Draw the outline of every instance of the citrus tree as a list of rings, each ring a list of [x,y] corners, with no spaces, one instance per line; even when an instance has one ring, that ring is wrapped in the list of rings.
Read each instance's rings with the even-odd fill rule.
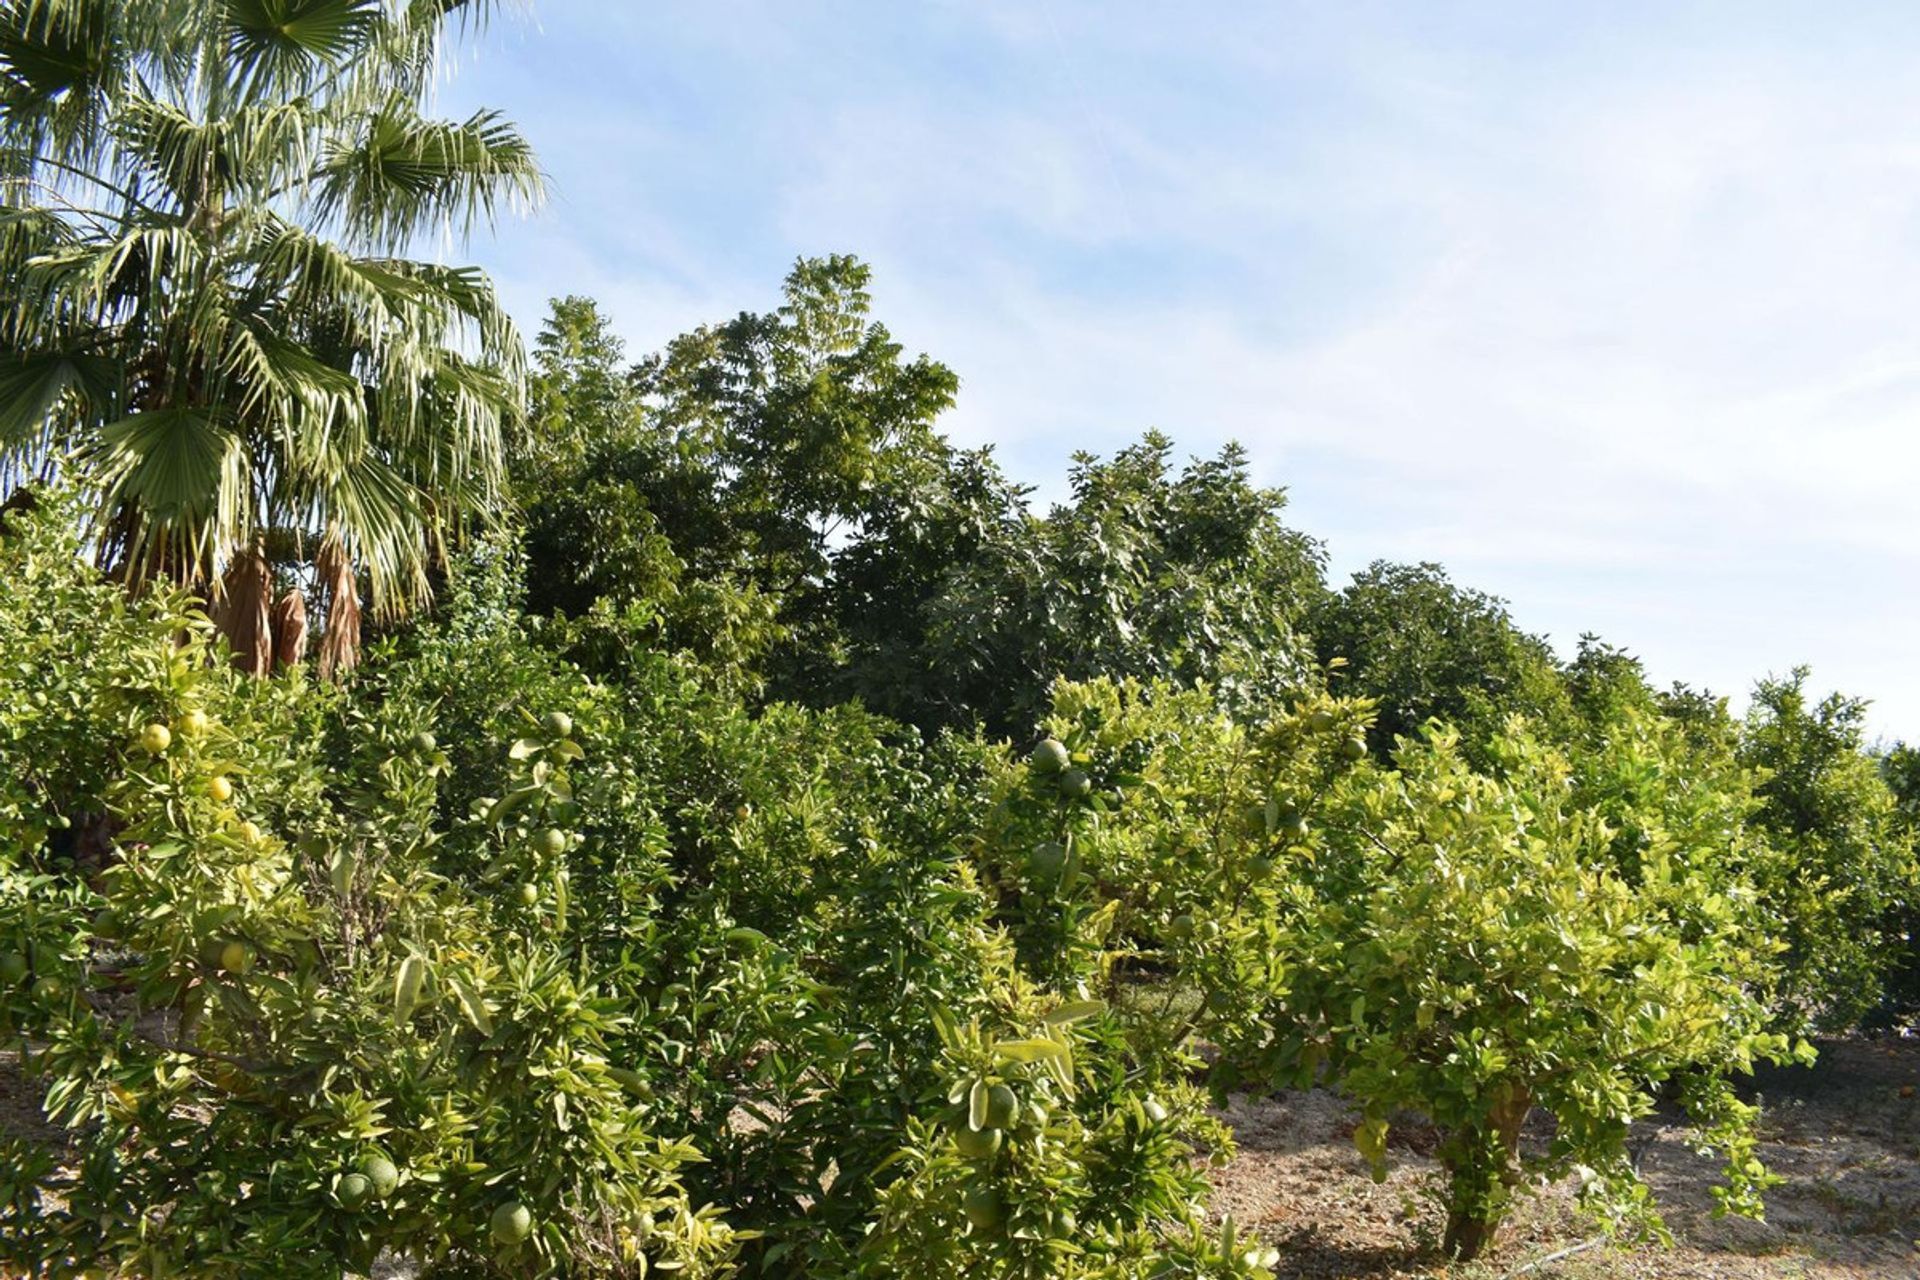
[[[1488,1245],[1516,1189],[1529,1177],[1580,1173],[1585,1204],[1614,1221],[1659,1229],[1625,1146],[1630,1123],[1653,1109],[1656,1091],[1672,1082],[1698,1125],[1702,1142],[1726,1154],[1728,1184],[1716,1192],[1722,1210],[1757,1215],[1769,1176],[1754,1156],[1753,1107],[1737,1099],[1725,1076],[1750,1069],[1755,1060],[1811,1056],[1769,1029],[1768,994],[1778,955],[1754,891],[1738,874],[1738,826],[1689,819],[1692,794],[1676,785],[1672,807],[1612,787],[1608,803],[1581,803],[1574,766],[1516,722],[1486,746],[1492,772],[1475,771],[1454,732],[1438,727],[1400,747],[1397,770],[1356,772],[1331,800],[1324,854],[1297,882],[1286,929],[1293,976],[1278,1023],[1234,1051],[1251,1071],[1302,1084],[1325,1077],[1362,1108],[1355,1146],[1383,1178],[1390,1121],[1401,1110],[1423,1113],[1440,1129],[1447,1215],[1444,1251],[1470,1259]],[[1553,1117],[1552,1137],[1528,1142],[1525,1121],[1536,1107]],[[1717,808],[1737,823],[1744,799]]]

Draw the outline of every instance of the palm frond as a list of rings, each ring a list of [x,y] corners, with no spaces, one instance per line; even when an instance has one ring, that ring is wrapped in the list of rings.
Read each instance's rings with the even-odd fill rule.
[[[380,28],[384,16],[381,0],[225,0],[226,51],[234,70],[237,90],[251,97],[300,93],[313,87],[318,76],[349,61],[368,46]]]
[[[123,508],[139,512],[137,527],[124,535],[118,558],[129,568],[162,563],[181,581],[203,581],[211,575],[218,549],[239,543],[251,521],[251,462],[244,439],[230,428],[230,413],[216,407],[183,407],[141,412],[108,424],[102,431],[92,459],[104,483],[102,511],[109,514]]]
[[[526,211],[544,199],[545,180],[524,137],[497,113],[483,110],[460,122],[425,119],[410,102],[396,95],[358,121],[354,130],[335,139],[322,162],[317,179],[316,212],[325,221],[339,225],[350,238],[376,248],[397,249],[428,225],[468,234],[476,224],[490,223],[503,206]]]

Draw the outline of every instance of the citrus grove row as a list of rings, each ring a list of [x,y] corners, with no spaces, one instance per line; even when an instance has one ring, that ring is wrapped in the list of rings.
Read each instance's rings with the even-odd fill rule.
[[[1804,670],[1760,681],[1743,715],[1704,689],[1655,687],[1630,653],[1588,636],[1569,660],[1433,565],[1375,565],[1342,587],[1237,449],[1177,465],[1166,437],[1074,462],[1065,497],[1042,512],[988,451],[957,450],[937,429],[959,380],[873,320],[865,265],[844,256],[799,261],[776,308],[698,329],[631,361],[591,300],[556,300],[529,356],[480,273],[401,258],[412,238],[539,195],[530,149],[497,115],[438,121],[424,107],[442,42],[489,7],[452,0],[6,0],[0,4],[0,111],[10,158],[0,186],[0,1094],[29,1104],[0,1114],[0,1270],[47,1277],[338,1277],[402,1263],[424,1277],[1255,1279],[1282,1262],[1270,1243],[1208,1210],[1208,1172],[1233,1153],[1221,1100],[1326,1085],[1352,1103],[1355,1169],[1385,1179],[1396,1125],[1438,1130],[1446,1256],[1480,1255],[1525,1188],[1565,1176],[1608,1231],[1658,1239],[1662,1224],[1629,1154],[1630,1125],[1664,1107],[1723,1160],[1722,1209],[1759,1215],[1774,1176],[1757,1160],[1751,1068],[1811,1060],[1810,1036],[1911,1016],[1920,752],[1866,743],[1860,700],[1810,696]]]

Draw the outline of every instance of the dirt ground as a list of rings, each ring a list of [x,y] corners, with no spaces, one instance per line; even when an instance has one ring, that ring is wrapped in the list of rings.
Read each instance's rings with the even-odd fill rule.
[[[1235,1105],[1225,1114],[1237,1133],[1240,1153],[1215,1176],[1216,1207],[1282,1249],[1281,1280],[1410,1280],[1415,1277],[1496,1280],[1523,1275],[1568,1280],[1920,1280],[1920,1097],[1920,1039],[1823,1041],[1815,1068],[1763,1071],[1753,1083],[1764,1108],[1762,1158],[1785,1181],[1767,1193],[1767,1222],[1712,1218],[1716,1163],[1691,1152],[1674,1117],[1654,1116],[1637,1128],[1642,1168],[1677,1244],[1673,1248],[1591,1246],[1549,1262],[1547,1258],[1591,1241],[1598,1230],[1576,1214],[1569,1185],[1521,1197],[1490,1255],[1470,1266],[1446,1267],[1433,1251],[1444,1220],[1428,1191],[1439,1179],[1430,1132],[1412,1125],[1389,1139],[1392,1171],[1385,1185],[1374,1185],[1350,1140],[1353,1117],[1337,1097],[1319,1090]]]
[[[1677,1243],[1672,1249],[1591,1245],[1596,1230],[1574,1212],[1570,1187],[1556,1186],[1519,1199],[1491,1254],[1473,1265],[1448,1267],[1433,1252],[1443,1221],[1428,1191],[1437,1181],[1430,1129],[1408,1124],[1390,1134],[1391,1175],[1383,1185],[1373,1184],[1350,1140],[1353,1117],[1341,1100],[1323,1089],[1234,1104],[1226,1114],[1238,1137],[1239,1154],[1214,1175],[1215,1208],[1280,1248],[1279,1280],[1517,1280],[1521,1276],[1586,1280],[1920,1280],[1920,1096],[1920,1036],[1902,1040],[1823,1041],[1815,1068],[1765,1071],[1753,1083],[1764,1108],[1762,1158],[1786,1180],[1769,1192],[1766,1223],[1711,1217],[1716,1163],[1693,1153],[1672,1117],[1651,1117],[1635,1135],[1642,1167]],[[0,1054],[0,1128],[39,1128],[38,1107],[17,1076],[17,1063]]]

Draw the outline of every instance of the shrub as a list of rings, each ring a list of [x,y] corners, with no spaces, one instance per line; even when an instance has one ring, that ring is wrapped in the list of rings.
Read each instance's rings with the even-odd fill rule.
[[[1811,1056],[1768,1030],[1767,981],[1775,955],[1752,894],[1713,867],[1728,856],[1717,834],[1639,814],[1643,836],[1631,873],[1619,865],[1618,834],[1598,808],[1578,802],[1568,760],[1515,725],[1488,745],[1498,773],[1475,773],[1450,730],[1402,745],[1397,773],[1356,773],[1333,799],[1324,859],[1305,876],[1289,922],[1292,983],[1271,1041],[1234,1047],[1250,1066],[1304,1085],[1323,1072],[1363,1109],[1355,1143],[1381,1178],[1389,1123],[1400,1109],[1425,1113],[1439,1128],[1447,1187],[1446,1252],[1469,1259],[1487,1244],[1523,1176],[1583,1173],[1585,1203],[1611,1218],[1659,1229],[1624,1145],[1631,1121],[1651,1110],[1662,1082],[1675,1081],[1705,1143],[1726,1153],[1728,1185],[1717,1192],[1722,1210],[1758,1215],[1769,1176],[1754,1157],[1753,1108],[1737,1100],[1724,1078],[1763,1057]],[[1521,1125],[1534,1106],[1552,1115],[1556,1130],[1544,1154],[1522,1145]]]

